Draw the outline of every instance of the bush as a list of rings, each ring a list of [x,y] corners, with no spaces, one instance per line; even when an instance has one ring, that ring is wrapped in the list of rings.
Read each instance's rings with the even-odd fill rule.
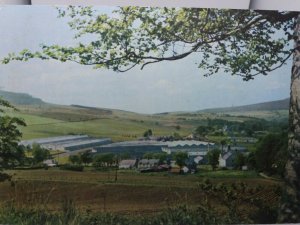
[[[63,202],[63,207],[61,213],[50,213],[45,210],[36,210],[24,209],[16,210],[12,208],[8,208],[0,210],[0,223],[11,224],[17,224],[30,225],[34,224],[45,225],[79,225],[83,224],[94,225],[113,225],[117,224],[128,225],[136,225],[140,224],[149,225],[159,225],[163,224],[170,225],[178,225],[189,224],[193,225],[200,224],[221,224],[228,221],[225,218],[219,217],[213,209],[204,206],[194,209],[190,208],[185,205],[171,207],[158,214],[151,216],[127,216],[114,213],[77,213],[72,201],[67,201]]]
[[[60,165],[60,169],[65,170],[78,171],[82,172],[84,168],[84,166],[82,165],[66,164],[61,166]]]

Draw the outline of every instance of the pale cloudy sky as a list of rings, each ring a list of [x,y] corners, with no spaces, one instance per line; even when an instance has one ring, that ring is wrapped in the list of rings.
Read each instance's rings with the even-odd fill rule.
[[[33,60],[28,62],[13,62],[7,65],[0,64],[0,86],[3,90],[27,93],[51,103],[64,104],[77,104],[125,110],[144,113],[153,113],[171,111],[190,111],[215,107],[235,106],[287,98],[289,93],[291,61],[284,67],[266,76],[257,77],[254,81],[244,82],[240,77],[233,77],[227,74],[217,74],[208,78],[203,77],[201,72],[195,64],[197,60],[196,55],[179,61],[148,65],[143,71],[138,68],[125,73],[117,73],[107,70],[96,70],[88,66],[84,66],[73,63],[63,63],[52,61]],[[40,43],[68,45],[74,43],[73,35],[66,23],[65,19],[57,18],[57,12],[54,7],[42,6],[8,6],[0,9],[0,59],[10,52],[18,52],[25,48],[37,51]],[[110,8],[102,8],[101,11],[108,12]]]

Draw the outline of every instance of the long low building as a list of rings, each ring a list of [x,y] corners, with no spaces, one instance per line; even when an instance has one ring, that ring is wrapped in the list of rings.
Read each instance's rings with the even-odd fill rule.
[[[207,151],[215,147],[214,143],[205,142],[201,141],[192,141],[188,140],[180,141],[169,141],[165,142],[161,141],[149,141],[130,141],[114,143],[106,145],[101,146],[96,148],[97,153],[104,153],[111,152],[116,154],[121,153],[128,153],[137,157],[141,156],[147,152],[165,152],[171,154],[176,152],[181,151],[187,152],[190,156],[202,156],[206,155]]]
[[[36,139],[24,140],[19,143],[20,145],[29,146],[31,147],[34,143],[41,145],[52,144],[56,143],[60,143],[70,141],[74,141],[87,139],[90,137],[87,135],[68,135],[64,136],[52,137]]]
[[[40,145],[40,146],[49,150],[56,150],[71,151],[89,149],[93,149],[102,145],[106,145],[112,142],[110,138],[100,138],[102,139],[89,137],[88,135],[69,135],[67,136],[62,136],[49,138],[35,139],[23,141],[20,142],[20,145],[28,146],[33,147],[31,146],[35,143]]]
[[[116,154],[123,153],[128,153],[133,156],[137,157],[141,157],[146,152],[161,152],[162,145],[163,146],[167,146],[166,143],[162,142],[154,141],[126,141],[124,142],[118,142],[105,145],[95,148],[98,154],[99,153],[112,153]]]
[[[166,148],[164,145],[161,150],[169,154],[174,153],[179,151],[186,152],[191,156],[202,156],[206,155],[209,150],[214,148],[215,146],[215,144],[213,143],[200,141],[190,140],[185,140],[181,141],[178,141],[166,142],[167,144]]]

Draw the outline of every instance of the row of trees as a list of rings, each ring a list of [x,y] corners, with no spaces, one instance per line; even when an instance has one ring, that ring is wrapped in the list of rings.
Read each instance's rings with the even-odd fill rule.
[[[263,119],[253,119],[247,120],[243,122],[235,121],[231,121],[220,119],[207,119],[207,124],[198,126],[195,130],[195,134],[200,136],[203,137],[209,134],[216,135],[217,133],[219,137],[224,135],[223,128],[227,126],[227,131],[231,133],[233,132],[238,136],[249,136],[249,137],[253,136],[256,132],[261,131],[276,132],[282,130],[282,128],[287,128],[288,123],[286,122],[288,121],[267,121]]]
[[[92,162],[93,160],[93,159],[92,155],[90,151],[86,151],[79,154],[73,155],[71,155],[69,157],[69,161],[74,164],[84,164],[86,165]]]

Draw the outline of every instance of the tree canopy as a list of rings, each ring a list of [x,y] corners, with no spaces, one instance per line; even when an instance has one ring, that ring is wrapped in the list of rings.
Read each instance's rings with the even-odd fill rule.
[[[37,144],[38,143],[33,143],[31,151],[32,151],[33,160],[35,164],[36,164],[40,163],[49,158],[50,154],[49,150],[42,148],[41,145]]]
[[[174,156],[174,158],[176,162],[177,165],[181,168],[186,165],[186,160],[188,159],[188,155],[187,152],[183,152],[179,151],[180,152],[176,152]]]
[[[16,110],[16,108],[6,101],[0,98],[0,170],[12,168],[17,165],[22,163],[22,161],[24,158],[24,150],[18,143],[23,134],[19,131],[19,126],[25,126],[26,124],[22,119],[10,116],[5,114],[5,109],[11,109]],[[0,173],[0,182],[10,177],[5,174]]]
[[[215,170],[219,164],[219,162],[220,150],[216,149],[211,149],[213,150],[208,151],[207,156],[208,162],[211,166],[213,170]]]
[[[257,143],[257,147],[255,152],[254,155],[257,169],[264,172],[268,174],[277,174],[283,176],[284,174],[284,170],[287,159],[287,155],[288,141],[287,133],[284,133],[280,134],[269,134],[263,138]]]
[[[163,61],[172,61],[181,59],[193,54],[197,54],[198,58],[197,66],[203,70],[205,77],[221,71],[241,76],[244,80],[248,80],[259,74],[267,75],[271,71],[281,67],[291,56],[294,50],[288,46],[293,37],[292,30],[294,24],[293,19],[297,16],[297,12],[287,12],[236,10],[201,9],[195,8],[177,8],[123,7],[114,10],[111,15],[101,14],[89,7],[79,7],[71,6],[66,9],[59,9],[59,17],[69,17],[69,27],[76,32],[75,38],[79,40],[77,46],[67,47],[56,45],[41,45],[40,52],[32,52],[26,49],[18,54],[12,53],[1,61],[8,64],[11,60],[19,60],[26,61],[31,58],[52,59],[63,61],[71,61],[86,65],[92,65],[96,68],[105,68],[120,72],[127,71],[139,65],[142,69],[146,65]],[[284,38],[276,35],[277,31],[285,32]],[[86,37],[93,40],[87,42],[82,40]]]

